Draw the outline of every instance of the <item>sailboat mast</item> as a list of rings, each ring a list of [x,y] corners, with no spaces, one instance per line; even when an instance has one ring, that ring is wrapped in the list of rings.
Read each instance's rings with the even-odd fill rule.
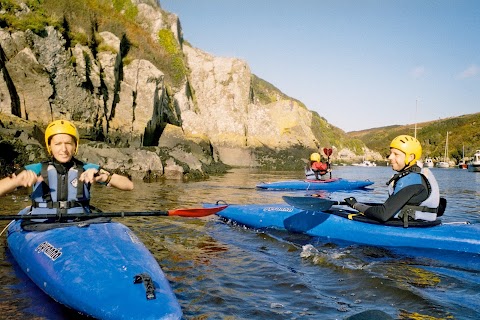
[[[445,151],[444,159],[445,163],[447,161],[448,147],[448,137],[449,133],[447,130],[446,140],[446,144]]]

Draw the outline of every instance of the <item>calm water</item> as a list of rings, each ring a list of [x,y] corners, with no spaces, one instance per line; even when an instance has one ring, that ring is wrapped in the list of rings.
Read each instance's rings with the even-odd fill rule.
[[[408,253],[348,244],[329,243],[323,240],[280,232],[265,233],[226,224],[214,216],[200,219],[169,217],[125,219],[121,221],[132,228],[155,256],[170,281],[183,309],[186,319],[342,319],[365,310],[376,309],[383,311],[398,319],[480,319],[480,256],[449,254],[439,257],[429,252],[413,256]],[[95,188],[93,203],[105,211],[168,209],[183,207],[201,207],[201,203],[224,200],[230,203],[281,203],[281,195],[305,193],[258,191],[254,188],[257,183],[302,178],[302,172],[262,172],[243,169],[236,169],[225,175],[202,182],[186,183],[171,182],[147,184],[138,181],[134,192],[122,192],[105,188]],[[0,268],[0,319],[84,319],[50,300],[27,279],[11,260],[3,235],[0,244],[1,259]],[[480,174],[457,169],[434,169],[433,171],[448,202],[444,220],[480,222]],[[386,198],[386,182],[393,172],[389,167],[335,167],[334,176],[352,179],[369,179],[375,182],[372,189],[347,192],[333,192],[325,195],[340,200],[352,194],[360,201],[379,201]],[[0,214],[11,214],[28,204],[24,192],[0,198]],[[2,229],[8,222],[0,221]]]

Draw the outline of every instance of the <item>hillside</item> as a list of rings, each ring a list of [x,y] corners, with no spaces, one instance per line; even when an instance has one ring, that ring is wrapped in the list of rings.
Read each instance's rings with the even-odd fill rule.
[[[423,155],[439,159],[444,156],[447,131],[449,132],[448,151],[448,156],[451,160],[456,159],[457,161],[462,158],[462,149],[464,146],[465,152],[465,157],[471,157],[476,150],[480,149],[480,113],[475,113],[458,117],[454,117],[426,122],[418,123],[416,127],[416,134],[423,147]],[[386,155],[388,152],[388,146],[391,140],[397,135],[404,134],[415,135],[415,124],[408,125],[395,125],[351,132],[347,133],[351,138],[359,139],[365,143],[367,147],[380,153]]]

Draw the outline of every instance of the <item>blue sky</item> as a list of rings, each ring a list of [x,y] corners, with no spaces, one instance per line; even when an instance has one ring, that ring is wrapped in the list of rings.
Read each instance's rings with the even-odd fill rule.
[[[480,1],[452,0],[328,0],[159,0],[162,8],[179,16],[185,39],[194,46],[216,56],[234,57],[246,60],[253,74],[271,83],[286,94],[303,102],[311,110],[316,111],[330,123],[346,131],[352,131],[397,124],[408,124],[480,112]]]

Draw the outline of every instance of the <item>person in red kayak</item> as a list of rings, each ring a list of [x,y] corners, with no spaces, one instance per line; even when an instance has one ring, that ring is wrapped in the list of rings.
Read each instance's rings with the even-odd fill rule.
[[[390,145],[390,154],[388,158],[393,170],[398,171],[387,183],[389,191],[389,197],[383,204],[373,205],[374,206],[358,202],[354,197],[349,197],[344,200],[348,205],[366,216],[380,221],[385,222],[393,218],[403,218],[404,224],[408,224],[408,219],[431,221],[435,221],[438,216],[442,215],[446,205],[446,200],[440,197],[439,186],[432,172],[427,168],[420,167],[416,162],[421,158],[422,152],[422,148],[420,142],[414,137],[407,135],[400,135],[393,139]]]
[[[318,153],[312,153],[310,156],[310,163],[305,169],[305,174],[307,179],[310,179],[323,180],[323,176],[330,172],[331,170],[329,167],[328,163],[322,161],[322,156]]]
[[[20,187],[34,187],[31,195],[32,201],[32,213],[55,213],[60,210],[64,212],[81,213],[89,210],[90,188],[92,184],[97,183],[114,187],[121,190],[132,190],[134,186],[132,181],[127,177],[107,171],[96,164],[84,163],[73,157],[78,153],[79,135],[78,130],[72,122],[65,120],[58,120],[50,123],[47,127],[45,133],[45,140],[47,151],[51,159],[47,161],[28,165],[10,176],[0,180],[0,197]]]

